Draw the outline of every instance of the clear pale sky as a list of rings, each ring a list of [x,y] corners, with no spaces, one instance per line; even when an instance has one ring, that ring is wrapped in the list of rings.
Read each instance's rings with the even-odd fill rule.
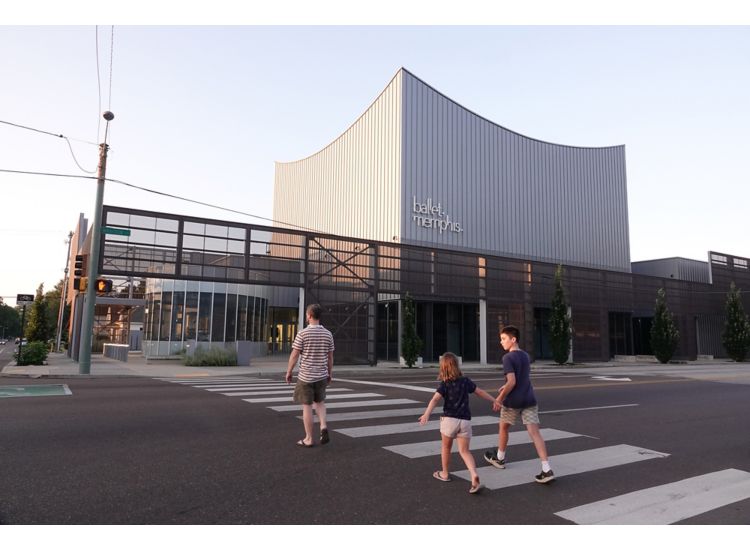
[[[199,27],[115,26],[110,104],[109,95],[110,26],[99,26],[100,108],[97,76],[95,27],[0,26],[0,119],[97,144],[103,139],[100,112],[110,108],[116,116],[110,127],[108,177],[270,218],[272,214],[274,161],[296,160],[314,153],[336,138],[367,108],[401,66],[467,108],[507,128],[541,140],[580,146],[626,145],[631,261],[676,256],[705,260],[708,249],[748,257],[748,159],[750,155],[750,27],[501,27],[394,26],[388,27]],[[0,240],[3,244],[0,274],[0,295],[12,306],[16,293],[33,293],[41,282],[48,291],[63,277],[67,236],[81,212],[93,220],[96,181],[0,173]],[[82,175],[63,139],[0,124],[0,169]],[[162,197],[107,183],[105,204],[256,223],[260,220]],[[95,171],[98,153],[96,145],[72,141],[77,160],[86,170]]]

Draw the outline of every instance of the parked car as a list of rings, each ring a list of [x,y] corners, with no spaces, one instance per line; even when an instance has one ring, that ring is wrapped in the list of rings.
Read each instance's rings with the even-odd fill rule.
[[[0,339],[0,345],[5,345],[7,342],[8,341],[4,339]]]

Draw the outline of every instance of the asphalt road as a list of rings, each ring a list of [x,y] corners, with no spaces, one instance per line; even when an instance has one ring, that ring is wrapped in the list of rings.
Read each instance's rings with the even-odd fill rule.
[[[428,428],[367,436],[366,427],[415,423],[419,415],[330,421],[331,444],[307,449],[294,446],[304,432],[297,412],[270,409],[287,403],[247,403],[247,396],[225,396],[225,391],[144,378],[40,379],[0,378],[0,385],[68,384],[72,396],[0,398],[0,524],[571,524],[559,513],[615,497],[726,470],[750,472],[750,452],[746,424],[750,411],[748,386],[660,376],[631,376],[631,381],[594,379],[591,375],[544,373],[533,378],[540,404],[542,427],[571,435],[546,442],[558,478],[547,486],[534,483],[531,474],[516,484],[468,495],[469,482],[459,476],[465,468],[458,454],[453,454],[454,482],[441,484],[431,477],[440,464],[439,454],[410,458],[383,447],[440,440],[438,430]],[[430,391],[335,380],[329,388],[381,394],[374,400],[409,399],[418,403],[328,409],[329,414],[422,407],[431,397]],[[746,524],[750,518],[749,491],[737,501],[694,513],[677,524]],[[526,443],[508,447],[508,470],[480,470],[484,484],[516,476],[526,460],[538,467],[533,445]],[[437,387],[432,370],[412,373],[347,375],[344,379],[429,388]],[[597,469],[588,454],[623,445],[634,447],[643,459]],[[502,382],[498,372],[469,374],[482,388],[493,393]],[[493,414],[488,403],[472,396],[473,419]],[[495,422],[474,426],[474,439],[498,433]],[[345,399],[330,391],[328,403],[356,403],[359,399]],[[479,467],[485,467],[481,448],[473,451]],[[280,376],[268,382],[264,386],[283,381]],[[284,391],[259,387],[257,391]],[[577,467],[585,471],[566,475]]]
[[[0,371],[8,364],[13,360],[13,354],[15,351],[17,346],[14,345],[12,339],[4,345],[0,345]]]

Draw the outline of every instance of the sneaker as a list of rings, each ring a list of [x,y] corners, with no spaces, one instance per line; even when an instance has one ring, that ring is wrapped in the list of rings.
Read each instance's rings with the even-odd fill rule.
[[[552,470],[550,470],[546,472],[543,471],[539,474],[535,476],[535,478],[536,482],[541,483],[547,483],[553,480],[554,480],[554,474]]]
[[[488,450],[484,454],[484,459],[490,464],[495,467],[499,469],[505,469],[505,459],[500,460],[497,458],[497,454],[493,451]]]

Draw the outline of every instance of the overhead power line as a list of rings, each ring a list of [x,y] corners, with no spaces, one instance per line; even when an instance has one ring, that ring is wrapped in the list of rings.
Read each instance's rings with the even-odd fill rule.
[[[64,139],[68,146],[72,157],[75,163],[81,171],[90,174],[96,173],[96,171],[90,171],[83,168],[77,159],[73,150],[70,140],[72,140],[96,146],[98,144],[87,141],[74,138],[70,138],[62,134],[58,134],[10,122],[2,120],[0,120],[0,123],[14,127],[31,131],[55,137]]]

